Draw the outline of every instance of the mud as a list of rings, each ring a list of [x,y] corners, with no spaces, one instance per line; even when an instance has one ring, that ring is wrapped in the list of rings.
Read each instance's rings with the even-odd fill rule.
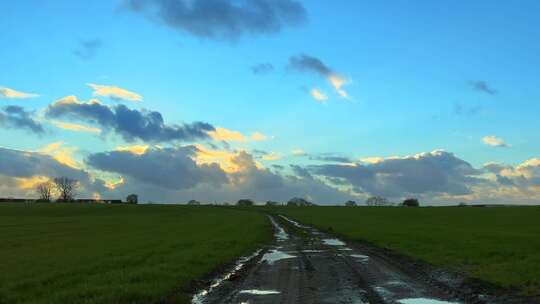
[[[533,299],[523,298],[509,291],[499,289],[486,283],[471,280],[464,275],[442,270],[387,250],[365,243],[347,241],[289,219],[283,216],[270,218],[275,230],[275,241],[271,247],[265,248],[249,257],[242,258],[232,269],[218,276],[207,286],[201,289],[194,295],[192,304],[217,304],[234,303],[243,304],[298,303],[411,304],[432,304],[487,303],[491,304],[516,303],[537,303]],[[287,225],[291,225],[304,231],[301,235],[287,230]]]

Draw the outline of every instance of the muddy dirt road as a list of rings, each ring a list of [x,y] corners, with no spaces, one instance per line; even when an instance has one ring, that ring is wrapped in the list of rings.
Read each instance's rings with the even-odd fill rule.
[[[249,257],[241,258],[233,269],[219,276],[213,280],[210,287],[202,290],[193,297],[193,304],[243,303],[248,304],[263,303],[336,303],[375,304],[379,303],[418,304],[467,303],[494,303],[499,302],[487,299],[482,300],[482,295],[465,301],[455,292],[431,283],[432,279],[420,277],[402,270],[400,266],[375,255],[371,252],[344,242],[310,227],[304,226],[284,217],[270,217],[275,229],[275,241],[272,247],[260,251]]]

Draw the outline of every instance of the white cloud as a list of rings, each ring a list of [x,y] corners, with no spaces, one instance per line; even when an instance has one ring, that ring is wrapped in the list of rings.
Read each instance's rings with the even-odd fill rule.
[[[94,89],[93,96],[99,96],[108,97],[119,100],[127,100],[135,102],[139,102],[143,100],[143,96],[139,94],[120,87],[114,86],[101,85],[89,83],[88,85]]]
[[[293,155],[296,156],[304,156],[308,154],[302,149],[293,149],[292,152]]]
[[[343,86],[347,85],[351,82],[350,81],[349,79],[341,75],[336,74],[332,74],[328,76],[328,79],[332,85],[341,97],[348,99],[350,97],[349,96],[348,92],[343,89]]]
[[[486,136],[482,139],[484,144],[495,147],[511,147],[501,138],[497,137],[493,135],[489,135],[491,136]]]
[[[0,87],[0,98],[13,99],[23,99],[39,97],[39,94],[21,92],[10,88],[4,87]]]
[[[324,92],[317,88],[313,88],[310,92],[311,96],[316,100],[319,102],[324,103],[328,100],[328,97]]]

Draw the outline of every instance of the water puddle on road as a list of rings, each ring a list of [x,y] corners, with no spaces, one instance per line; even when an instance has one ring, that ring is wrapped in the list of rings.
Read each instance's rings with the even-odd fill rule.
[[[278,215],[282,218],[298,228],[309,228],[306,226],[302,225],[299,223],[282,215]]]
[[[251,289],[247,290],[243,290],[238,293],[244,294],[259,295],[271,295],[280,294],[280,292],[275,290],[262,290],[254,289]]]
[[[292,258],[296,258],[296,256],[288,254],[288,253],[274,249],[264,254],[262,260],[261,258],[261,262],[266,262],[270,265],[271,265],[280,260]]]
[[[320,253],[325,251],[322,250],[314,250],[308,249],[306,250],[302,250],[303,253]]]
[[[338,239],[324,239],[322,240],[325,245],[334,246],[345,246],[346,244],[340,240]]]
[[[365,255],[359,254],[351,254],[350,256],[354,258],[358,259],[363,263],[369,261],[370,257]]]
[[[406,299],[398,300],[398,303],[403,304],[459,304],[461,303],[453,302],[443,301],[431,299],[423,298],[413,298],[411,299]]]
[[[247,262],[258,255],[262,250],[258,250],[250,256],[241,257],[236,263],[234,268],[222,276],[217,278],[213,280],[212,284],[207,288],[200,291],[194,295],[191,301],[192,304],[203,304],[206,297],[210,292],[221,285],[226,281],[230,279],[234,275],[244,267]]]
[[[274,219],[270,217],[271,222],[275,229],[276,230],[275,237],[280,241],[288,240],[289,238],[288,234],[287,234],[283,228],[276,223]]]

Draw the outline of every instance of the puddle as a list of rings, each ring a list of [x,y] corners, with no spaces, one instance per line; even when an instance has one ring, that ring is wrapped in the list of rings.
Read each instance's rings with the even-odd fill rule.
[[[442,301],[438,300],[423,298],[415,298],[413,299],[406,299],[398,300],[398,303],[403,304],[458,304],[460,303],[454,302]]]
[[[280,292],[275,290],[262,290],[254,289],[251,289],[247,290],[243,290],[238,293],[244,294],[259,295],[269,295],[280,294]]]
[[[338,250],[343,251],[350,251],[354,250],[348,247],[343,247],[345,248],[341,248]]]
[[[299,228],[309,228],[306,226],[302,225],[299,223],[282,215],[279,215],[279,216],[293,225]]]
[[[200,291],[194,295],[191,301],[192,304],[203,304],[204,300],[208,293],[209,293],[214,289],[220,286],[224,282],[228,280],[245,266],[246,262],[247,262],[257,256],[262,250],[258,250],[250,256],[241,257],[237,262],[232,270],[224,274],[224,275],[213,280],[212,284],[206,289]]]
[[[322,240],[325,245],[336,246],[345,246],[346,244],[338,239],[324,239]]]
[[[370,259],[369,256],[358,254],[351,254],[350,256],[354,258],[358,259],[362,262],[366,262]]]
[[[293,258],[297,257],[296,256],[288,254],[288,253],[277,250],[272,250],[264,254],[263,259],[262,257],[261,262],[265,262],[265,261],[270,265],[274,264],[277,261],[285,259]]]
[[[324,252],[323,250],[302,250],[303,253],[319,253]]]
[[[275,228],[276,232],[275,235],[277,239],[282,241],[290,239],[288,235],[282,227],[277,224],[273,218],[270,218],[272,224]]]

